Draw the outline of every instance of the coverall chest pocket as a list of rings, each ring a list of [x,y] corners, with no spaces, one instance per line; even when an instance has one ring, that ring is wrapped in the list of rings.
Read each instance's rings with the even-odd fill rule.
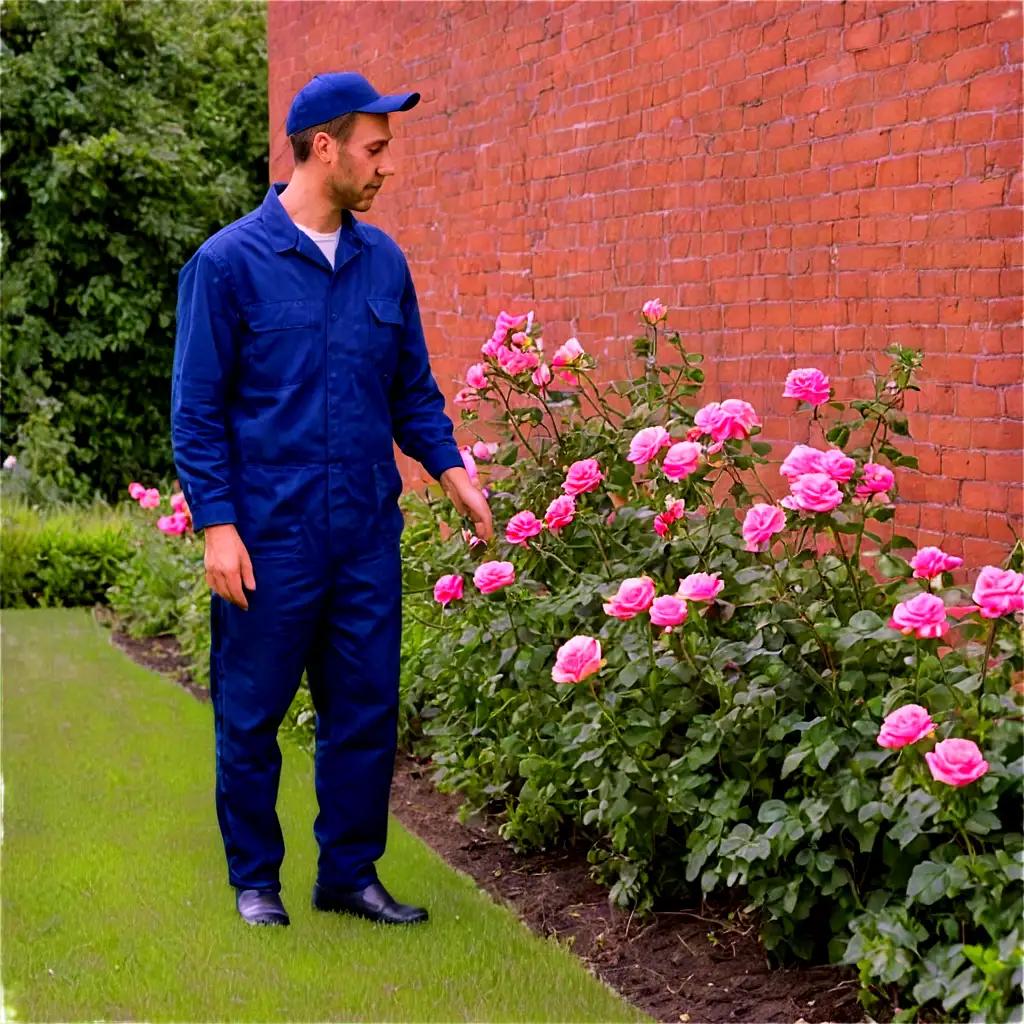
[[[387,378],[392,378],[396,369],[399,349],[405,324],[404,318],[400,303],[395,299],[384,297],[367,297],[367,303],[370,311],[369,322],[370,326],[369,335],[370,353],[374,363],[380,373]]]
[[[249,304],[244,311],[249,332],[243,350],[246,383],[258,389],[271,390],[287,388],[301,383],[314,372],[316,353],[312,329],[312,309],[310,301],[293,299],[260,302]]]

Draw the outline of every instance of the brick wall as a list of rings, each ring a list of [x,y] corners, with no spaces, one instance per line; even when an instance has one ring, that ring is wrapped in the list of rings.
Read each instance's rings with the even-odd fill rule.
[[[911,399],[911,428],[922,473],[902,472],[898,522],[910,536],[978,561],[1002,559],[1022,521],[1022,23],[1020,3],[746,3],[347,3],[271,0],[268,15],[272,179],[286,180],[293,166],[283,123],[293,94],[321,70],[360,70],[383,92],[417,88],[423,96],[415,110],[391,116],[399,167],[370,217],[400,242],[413,268],[436,375],[450,398],[500,310],[535,310],[545,324],[548,350],[574,334],[617,376],[643,300],[660,296],[689,347],[706,354],[707,398],[745,397],[760,411],[768,441],[807,441],[807,423],[780,394],[787,370],[813,364],[830,374],[841,400],[868,395],[867,374],[894,340],[927,352],[922,391]],[[403,474],[414,483],[418,466],[405,460]]]

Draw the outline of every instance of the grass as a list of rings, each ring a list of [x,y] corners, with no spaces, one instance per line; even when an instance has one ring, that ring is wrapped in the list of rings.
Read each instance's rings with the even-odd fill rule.
[[[279,807],[286,848],[281,893],[293,921],[289,928],[251,928],[237,917],[215,813],[212,708],[118,652],[87,609],[8,610],[3,617],[2,765],[3,773],[2,920],[2,974],[6,1019],[26,1021],[648,1021],[587,972],[569,950],[539,938],[392,819],[380,877],[398,899],[428,906],[432,921],[410,928],[379,926],[351,917],[313,911],[308,903],[316,867],[312,759],[284,743]]]

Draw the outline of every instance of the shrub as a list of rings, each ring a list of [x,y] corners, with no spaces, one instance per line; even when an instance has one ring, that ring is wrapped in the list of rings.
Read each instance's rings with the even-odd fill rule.
[[[115,582],[123,564],[130,557],[130,532],[122,514],[101,502],[88,509],[57,505],[44,513],[16,499],[9,499],[5,492],[3,504],[2,544],[2,570],[0,574],[0,605],[4,608],[89,605],[104,601],[107,588]]]
[[[407,743],[433,755],[438,785],[468,794],[467,809],[501,810],[503,836],[523,851],[569,840],[586,844],[594,872],[615,902],[644,914],[659,901],[741,892],[760,918],[764,943],[777,956],[819,957],[858,965],[867,1002],[896,986],[906,1007],[941,1005],[944,1013],[1007,1013],[1020,963],[1022,746],[1020,693],[1010,685],[1021,668],[1021,547],[1006,568],[967,566],[935,549],[919,551],[893,527],[900,472],[917,464],[897,444],[909,431],[902,404],[921,364],[920,354],[896,345],[867,394],[839,403],[826,377],[810,367],[793,370],[784,386],[807,421],[807,443],[788,452],[780,468],[790,492],[779,502],[765,482],[771,446],[760,440],[757,411],[737,398],[697,407],[702,361],[663,327],[664,310],[649,303],[632,350],[642,363],[635,378],[602,388],[593,379],[594,362],[572,338],[544,364],[541,330],[533,318],[502,315],[458,396],[464,427],[476,433],[481,403],[494,403],[499,442],[463,447],[467,467],[487,488],[501,539],[477,546],[465,525],[429,500],[413,504],[406,538],[407,610],[415,625],[405,664],[403,726]],[[976,743],[978,776],[963,785],[930,764],[952,740]],[[914,742],[895,748],[890,739],[912,704],[932,723]]]

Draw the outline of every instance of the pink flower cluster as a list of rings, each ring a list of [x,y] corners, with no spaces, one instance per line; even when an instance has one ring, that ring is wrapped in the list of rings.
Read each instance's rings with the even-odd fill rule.
[[[687,602],[706,602],[714,600],[724,587],[724,582],[718,578],[718,574],[694,573],[681,580],[676,594],[656,597],[654,582],[647,576],[625,579],[620,585],[617,592],[603,604],[605,614],[626,621],[645,611],[649,611],[652,624],[665,627],[664,633],[685,621],[687,616]]]
[[[975,604],[948,609],[941,597],[929,592],[922,592],[896,605],[888,624],[892,628],[900,630],[904,635],[913,635],[919,639],[943,637],[951,629],[946,616],[951,613],[961,616],[973,612],[980,612],[982,617],[992,619],[1024,610],[1024,574],[990,565],[982,568],[975,583],[972,595]],[[947,555],[937,548],[922,548],[912,561],[916,576],[925,576],[929,571],[937,575],[947,567],[955,569],[963,560]]]
[[[974,740],[959,738],[950,738],[938,742],[933,750],[923,754],[933,779],[947,785],[959,787],[967,785],[984,775],[990,767]],[[909,704],[893,711],[884,720],[876,742],[880,745],[892,749],[901,749],[934,734],[936,726],[927,710],[919,704]]]
[[[171,495],[170,502],[173,514],[160,517],[156,524],[161,531],[169,535],[180,535],[191,529],[191,518],[185,497],[181,492],[176,492]],[[139,502],[140,507],[149,510],[158,508],[161,500],[158,488],[147,488],[139,482],[131,482],[128,487],[129,495]]]
[[[737,399],[728,399],[722,402],[711,402],[696,413],[694,419],[695,426],[687,433],[687,440],[694,441],[703,436],[710,436],[712,443],[707,450],[710,455],[720,450],[727,440],[742,439],[749,437],[753,429],[761,427],[761,422],[755,410],[748,402]]]

